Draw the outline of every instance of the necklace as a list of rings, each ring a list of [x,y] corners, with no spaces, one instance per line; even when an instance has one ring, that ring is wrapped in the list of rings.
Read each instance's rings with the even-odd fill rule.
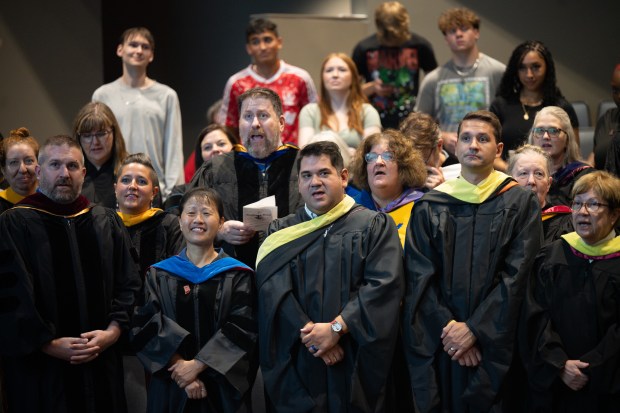
[[[527,111],[523,102],[521,102],[521,105],[524,112],[523,119],[527,121],[528,119],[529,121],[529,115]]]
[[[520,100],[521,105],[524,113],[523,118],[526,121],[530,119],[528,111],[526,109],[525,104],[523,100]],[[528,102],[528,107],[536,107],[541,105],[542,104],[542,100],[538,100],[540,101],[532,102]]]
[[[454,66],[455,70],[458,75],[462,77],[464,77],[468,76],[474,72],[477,68],[479,64],[479,57],[478,57],[472,66],[468,69],[464,68],[460,68],[455,63]]]

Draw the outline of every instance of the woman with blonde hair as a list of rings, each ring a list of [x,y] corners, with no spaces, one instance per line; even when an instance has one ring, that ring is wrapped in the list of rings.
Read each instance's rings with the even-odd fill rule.
[[[381,123],[378,112],[369,104],[361,89],[360,78],[355,65],[351,59],[344,53],[331,53],[324,60],[321,67],[321,82],[320,99],[318,103],[310,103],[301,110],[299,120],[299,147],[305,146],[313,136],[324,130],[333,130],[351,149],[352,154],[364,137],[381,131]]]
[[[114,190],[115,174],[127,154],[124,138],[116,118],[110,108],[102,102],[93,101],[82,107],[75,118],[73,129],[73,137],[80,145],[85,157],[86,176],[82,190],[83,195],[92,202],[113,209],[116,205],[116,198]]]
[[[528,143],[541,147],[551,157],[551,167],[552,181],[548,196],[550,203],[554,205],[568,205],[570,201],[570,194],[574,182],[583,175],[595,171],[591,166],[581,161],[579,149],[574,130],[568,115],[562,108],[555,106],[546,106],[536,114],[528,139]]]

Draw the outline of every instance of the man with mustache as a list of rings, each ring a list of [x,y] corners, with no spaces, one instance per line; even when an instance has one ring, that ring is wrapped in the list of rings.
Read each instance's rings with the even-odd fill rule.
[[[68,136],[60,135],[48,139],[41,148],[36,172],[39,179],[39,191],[24,199],[0,217],[0,301],[0,349],[9,411],[126,412],[121,355],[116,344],[121,334],[128,326],[134,299],[140,287],[138,270],[130,252],[130,243],[122,222],[113,210],[93,205],[80,194],[85,174],[83,153],[78,143]]]
[[[195,174],[187,189],[198,186],[212,188],[218,192],[224,203],[224,214],[226,221],[218,233],[218,241],[223,242],[225,251],[250,266],[254,266],[259,243],[265,233],[257,233],[243,223],[243,206],[275,194],[279,217],[286,216],[298,206],[299,196],[297,189],[297,172],[293,167],[299,149],[291,145],[283,145],[281,135],[285,127],[285,122],[281,100],[276,92],[266,88],[253,88],[239,96],[239,134],[243,146],[235,145],[232,152],[215,157],[203,164]]]
[[[475,111],[467,114],[459,124],[456,153],[461,165],[461,175],[436,187],[415,203],[409,224],[405,244],[405,271],[407,283],[403,319],[404,346],[409,367],[416,412],[447,411],[454,412],[495,411],[525,398],[516,387],[507,384],[514,375],[516,333],[520,308],[533,261],[540,248],[542,237],[540,207],[534,193],[522,188],[509,176],[494,170],[494,160],[502,154],[501,124],[495,115],[487,111]]]

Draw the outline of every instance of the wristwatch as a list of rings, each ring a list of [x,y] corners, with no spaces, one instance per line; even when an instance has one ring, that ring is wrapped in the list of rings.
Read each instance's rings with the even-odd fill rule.
[[[333,320],[331,323],[331,327],[332,331],[336,333],[340,336],[342,336],[344,333],[342,324],[337,321],[338,320]]]

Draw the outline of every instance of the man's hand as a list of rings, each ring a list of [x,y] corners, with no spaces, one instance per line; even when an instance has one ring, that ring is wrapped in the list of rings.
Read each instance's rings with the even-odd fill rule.
[[[470,367],[474,367],[478,366],[482,359],[481,353],[477,345],[473,345],[470,349],[463,353],[458,359],[458,363],[462,366]]]
[[[256,232],[242,222],[234,220],[230,220],[224,222],[224,223],[218,232],[218,240],[227,242],[232,245],[242,245],[248,243],[255,233]]]
[[[207,393],[206,388],[204,384],[201,380],[197,379],[196,380],[187,385],[184,389],[189,399],[201,399],[207,397]]]
[[[309,323],[301,329],[302,342],[315,357],[322,357],[329,350],[338,343],[340,336],[332,331],[331,324],[329,323],[319,323],[311,324]]]
[[[393,86],[389,85],[384,85],[381,79],[376,79],[366,83],[362,85],[362,90],[365,95],[368,96],[376,95],[384,97],[389,96],[393,93]]]
[[[81,338],[85,338],[88,339],[88,345],[92,347],[97,347],[101,350],[98,352],[103,352],[112,345],[119,339],[121,334],[121,330],[119,324],[115,321],[111,321],[106,330],[95,330],[87,332],[80,334]]]
[[[171,374],[171,378],[176,382],[179,387],[184,388],[193,382],[197,380],[198,375],[208,367],[200,361],[195,359],[189,360],[185,360],[178,358],[168,369]]]
[[[75,364],[88,363],[98,356],[100,349],[95,346],[89,346],[87,338],[67,337],[62,337],[50,341],[42,346],[41,351],[50,356]]]
[[[589,379],[587,375],[580,370],[588,367],[590,363],[586,363],[579,360],[567,360],[563,369],[561,370],[560,375],[561,380],[571,389],[575,391],[581,390],[587,383]]]
[[[337,344],[322,354],[321,358],[327,366],[331,366],[336,364],[343,360],[344,356],[344,351],[340,345]],[[315,357],[317,357],[316,355],[315,353]]]
[[[452,360],[457,360],[476,343],[476,338],[465,323],[452,320],[443,328],[441,336],[445,351],[451,356]]]

